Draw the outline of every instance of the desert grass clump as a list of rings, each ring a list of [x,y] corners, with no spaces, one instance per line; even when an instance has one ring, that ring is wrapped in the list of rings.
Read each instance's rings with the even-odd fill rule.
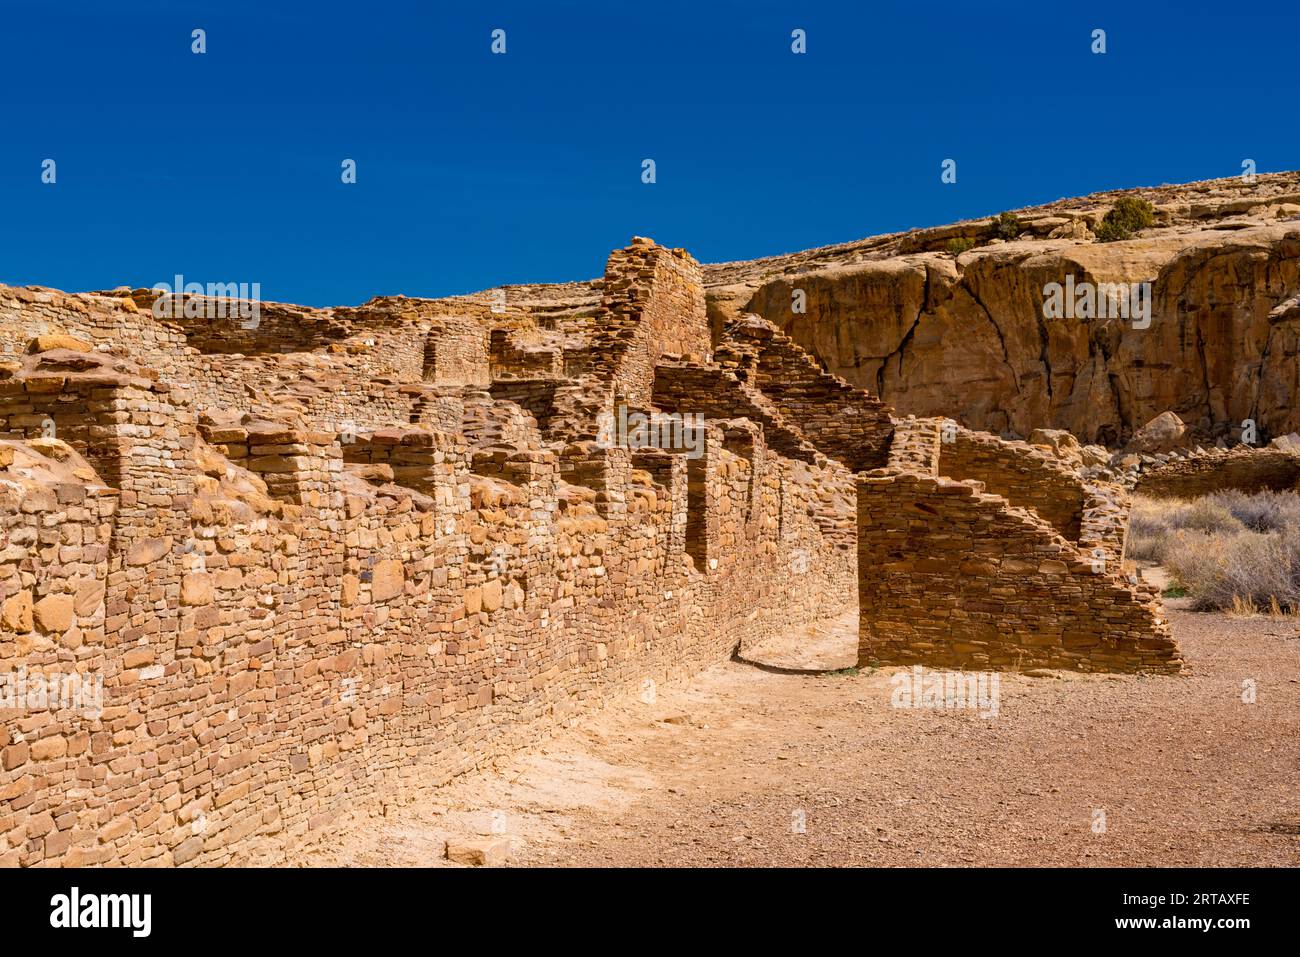
[[[1130,516],[1126,555],[1133,560],[1161,563],[1164,559],[1164,550],[1172,534],[1175,513],[1188,507],[1186,503],[1174,500],[1149,498],[1134,496]]]
[[[1216,535],[1192,531],[1178,532],[1166,550],[1165,567],[1192,600],[1192,607],[1197,610],[1229,610],[1240,615],[1268,611],[1274,614],[1300,614],[1300,528],[1283,531],[1262,533],[1246,531],[1228,535]]]
[[[948,253],[954,256],[958,256],[972,249],[976,244],[974,239],[967,237],[957,237],[949,240],[946,247]]]
[[[1289,491],[1264,491],[1248,494],[1235,490],[1213,493],[1207,499],[1224,507],[1247,529],[1258,532],[1279,531],[1289,527],[1300,527],[1300,495]]]
[[[1187,595],[1196,610],[1222,610],[1235,615],[1273,614],[1300,614],[1300,496],[1291,491],[1246,493],[1225,490],[1193,501],[1159,500],[1135,496],[1131,515],[1128,554],[1133,559],[1159,562],[1173,578],[1167,597]]]
[[[1210,534],[1235,534],[1247,528],[1225,505],[1207,497],[1192,501],[1169,499],[1157,499],[1135,496],[1132,507],[1126,556],[1135,560],[1163,563],[1169,546],[1178,531],[1189,530]]]

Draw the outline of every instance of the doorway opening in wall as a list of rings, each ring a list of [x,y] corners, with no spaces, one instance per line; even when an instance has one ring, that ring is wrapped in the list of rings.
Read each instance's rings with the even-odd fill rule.
[[[436,380],[437,338],[436,334],[430,333],[425,340],[422,373],[422,379],[426,382],[432,382]]]
[[[856,673],[858,663],[858,633],[859,623],[858,606],[855,593],[839,613],[829,617],[817,618],[781,631],[777,634],[741,643],[733,659],[770,672],[785,674],[830,675]]]
[[[688,492],[687,501],[687,516],[685,536],[685,552],[692,560],[697,571],[703,574],[708,572],[709,545],[708,540],[707,471],[704,458],[687,458],[687,467]]]

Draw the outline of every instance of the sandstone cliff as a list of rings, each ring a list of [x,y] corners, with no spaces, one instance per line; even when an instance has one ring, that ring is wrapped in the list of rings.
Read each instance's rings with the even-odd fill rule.
[[[970,428],[1027,436],[1034,428],[1066,428],[1085,441],[1118,445],[1154,416],[1173,410],[1200,439],[1236,438],[1243,419],[1255,419],[1261,441],[1300,428],[1300,173],[1261,175],[1253,185],[1234,179],[1098,194],[1016,211],[1022,231],[1013,239],[1000,239],[991,218],[896,234],[774,258],[704,267],[714,327],[749,311],[761,314],[818,357],[828,370],[876,393],[902,413],[952,416]],[[1044,286],[1069,278],[1076,283],[1151,283],[1152,306],[1148,328],[1120,319],[1044,318]],[[1146,199],[1155,207],[1155,223],[1130,239],[1103,244],[1092,231],[1119,198],[1128,194]],[[954,238],[975,244],[959,254],[948,251]],[[804,292],[805,312],[793,311],[795,289]]]

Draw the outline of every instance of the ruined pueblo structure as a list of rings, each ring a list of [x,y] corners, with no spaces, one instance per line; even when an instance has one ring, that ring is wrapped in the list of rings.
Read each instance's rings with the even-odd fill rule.
[[[346,812],[426,789],[528,744],[604,702],[695,671],[784,632],[858,608],[860,663],[982,668],[1178,673],[1183,664],[1155,594],[1125,560],[1129,486],[1122,473],[1089,461],[1069,435],[1116,446],[1166,408],[1148,360],[1188,355],[1162,314],[1206,325],[1236,310],[1268,339],[1256,351],[1274,391],[1251,389],[1236,360],[1204,356],[1182,417],[1207,438],[1253,409],[1265,433],[1290,428],[1299,312],[1268,297],[1297,283],[1300,193],[1283,177],[1271,210],[1171,192],[1158,207],[1168,227],[1119,251],[1089,241],[1105,199],[1022,214],[1025,234],[1005,243],[970,223],[771,261],[702,268],[689,253],[640,238],[610,254],[603,278],[588,283],[515,287],[446,300],[380,297],[358,307],[319,309],[266,303],[216,316],[216,300],[140,289],[78,294],[0,286],[1,667],[46,701],[40,709],[0,705],[0,865],[219,864],[272,860],[334,827]],[[1080,272],[1156,280],[1150,344],[1116,327],[1041,326],[1034,293],[1070,258]],[[1244,484],[1295,487],[1295,455],[1278,449],[1152,460],[1140,480],[1154,489],[1220,482],[1228,459]],[[990,371],[943,357],[999,341]],[[956,257],[941,250],[955,234],[986,241]],[[968,305],[983,317],[954,332]],[[1012,277],[1031,275],[1022,303]],[[857,309],[856,340],[842,330]]]

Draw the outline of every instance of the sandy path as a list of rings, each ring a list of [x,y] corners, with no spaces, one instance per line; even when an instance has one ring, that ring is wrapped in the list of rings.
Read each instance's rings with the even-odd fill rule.
[[[1296,620],[1238,619],[1173,609],[1170,615],[1191,671],[1182,677],[1087,676],[1053,672],[1047,677],[1002,675],[997,717],[981,718],[976,711],[892,708],[890,677],[902,669],[812,675],[782,674],[736,662],[717,666],[686,683],[659,689],[655,703],[627,700],[494,771],[466,776],[426,800],[355,828],[342,844],[312,850],[302,863],[360,865],[440,864],[446,837],[505,832],[514,842],[513,863],[524,865],[1300,865],[1300,632]],[[813,659],[840,664],[846,652],[825,629],[805,643]],[[767,662],[797,667],[807,655],[765,650]],[[1241,701],[1245,680],[1255,681],[1256,703]],[[1095,833],[1098,811],[1105,814],[1105,833]]]

